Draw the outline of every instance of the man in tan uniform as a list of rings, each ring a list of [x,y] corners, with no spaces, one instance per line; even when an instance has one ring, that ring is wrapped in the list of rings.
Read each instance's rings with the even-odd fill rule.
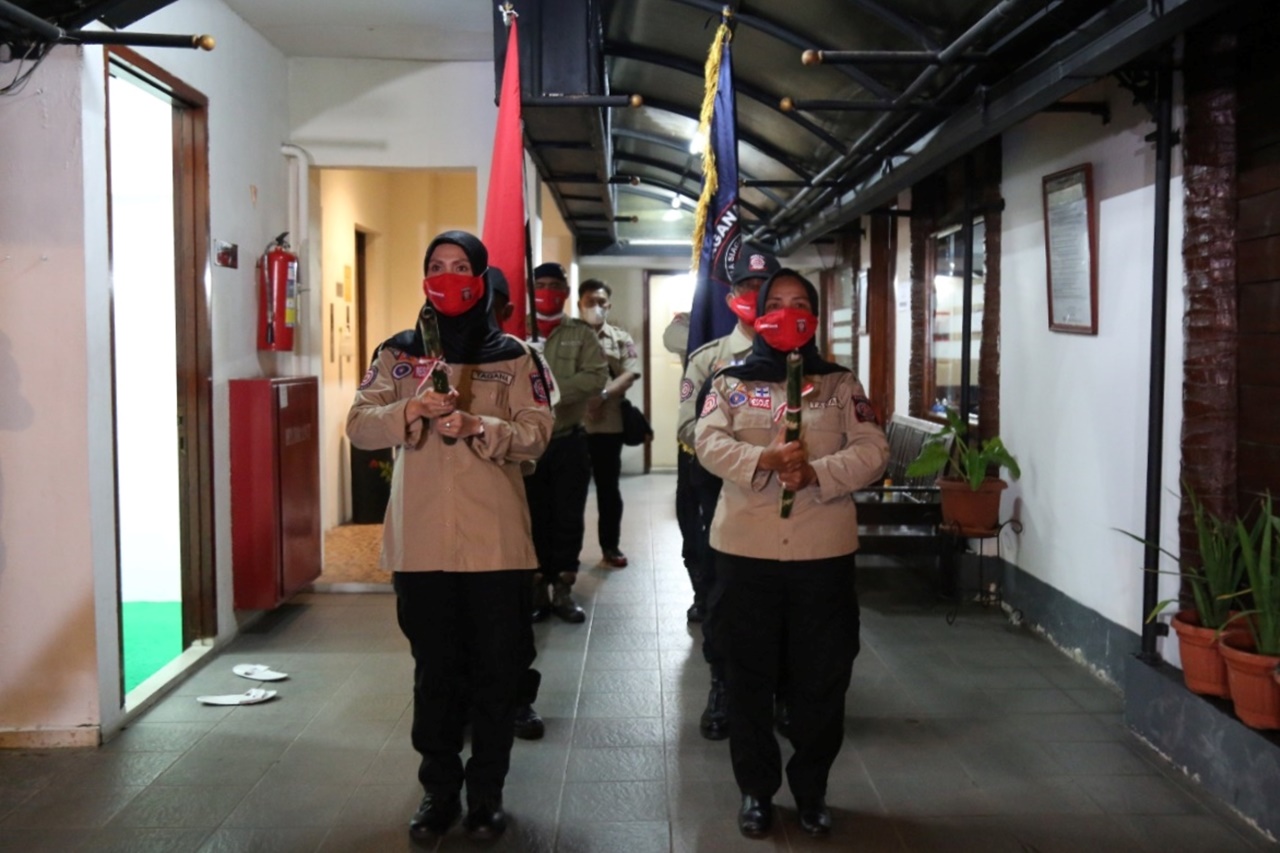
[[[700,731],[706,739],[721,740],[728,736],[727,688],[725,654],[716,634],[721,622],[716,611],[723,592],[723,585],[716,582],[715,561],[708,542],[708,532],[719,492],[719,482],[700,471],[694,456],[694,432],[698,416],[695,400],[708,378],[723,368],[739,363],[750,353],[754,339],[755,299],[762,282],[780,267],[773,255],[755,251],[740,253],[727,302],[740,321],[729,335],[707,343],[690,354],[681,387],[678,432],[680,451],[678,460],[677,511],[685,539],[684,556],[694,588],[694,602],[688,613],[689,621],[702,622],[703,654],[711,669],[711,686],[706,707],[700,719]]]
[[[597,279],[589,279],[579,285],[579,308],[582,319],[595,330],[608,364],[610,380],[598,397],[591,399],[588,403],[585,423],[598,508],[598,538],[603,554],[602,563],[613,568],[626,567],[627,559],[619,547],[623,503],[619,486],[623,440],[622,402],[626,392],[641,374],[640,364],[634,341],[627,331],[606,321],[611,303],[611,287]]]
[[[533,621],[543,621],[553,612],[567,622],[582,623],[586,615],[573,599],[570,590],[575,581],[584,534],[584,516],[590,481],[590,462],[583,422],[589,400],[598,397],[608,381],[608,366],[594,330],[584,322],[564,315],[563,307],[571,291],[562,265],[546,262],[534,270],[535,305],[539,330],[546,337],[543,353],[560,394],[550,443],[525,484],[540,572],[535,578]]]

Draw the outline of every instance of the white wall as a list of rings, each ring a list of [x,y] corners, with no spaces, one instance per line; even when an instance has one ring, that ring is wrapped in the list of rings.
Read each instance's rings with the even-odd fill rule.
[[[87,294],[101,287],[103,267],[91,276],[88,262],[105,258],[102,240],[88,246],[84,163],[104,150],[82,135],[83,64],[76,48],[54,49],[21,92],[0,102],[0,183],[7,195],[0,209],[0,443],[0,695],[0,746],[10,742],[12,732],[40,730],[38,742],[55,745],[92,743],[100,713],[95,625],[94,560],[99,557],[91,508],[102,498],[101,483],[90,478],[90,462],[95,452],[110,452],[92,429],[85,407],[99,381],[109,385],[103,336],[87,336],[91,309],[103,307]],[[91,201],[106,199],[99,186]]]
[[[1143,138],[1154,127],[1148,115],[1111,80],[1080,92],[1081,99],[1107,99],[1113,112],[1109,126],[1080,116],[1040,115],[1005,134],[1003,152],[1004,227],[1001,260],[1001,424],[1003,437],[1022,464],[1023,477],[1005,492],[1005,513],[1014,507],[1025,529],[1011,558],[1023,569],[1121,626],[1142,630],[1142,548],[1112,528],[1142,533],[1144,521],[1154,190],[1154,150]],[[1044,175],[1086,162],[1092,162],[1099,232],[1099,331],[1096,338],[1048,331],[1041,186]],[[1181,424],[1182,292],[1181,236],[1183,229],[1181,178],[1175,164],[1170,222],[1168,335],[1165,386],[1162,543],[1177,552],[1176,497]]]
[[[109,351],[104,81],[102,50],[59,48],[38,70],[22,94],[0,103],[0,182],[8,193],[0,214],[0,373],[5,406],[0,407],[0,689],[0,731],[21,731],[23,742],[79,743],[117,725],[122,716],[118,680],[111,399]],[[211,33],[219,39],[216,52],[146,49],[145,56],[208,97],[211,229],[214,237],[241,244],[241,269],[212,268],[208,276],[213,326],[215,534],[219,635],[233,632],[226,393],[227,378],[264,373],[254,348],[255,297],[252,258],[285,221],[285,166],[278,149],[286,134],[286,70],[283,56],[217,0],[182,0],[130,28],[140,31]]]

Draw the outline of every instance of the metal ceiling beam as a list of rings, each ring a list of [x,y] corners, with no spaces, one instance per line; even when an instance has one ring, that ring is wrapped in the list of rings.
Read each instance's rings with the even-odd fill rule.
[[[829,65],[852,64],[890,64],[935,65],[944,64],[938,51],[891,51],[869,50],[835,50],[809,49],[802,54],[802,64],[807,65],[823,64]],[[983,52],[959,55],[948,60],[954,64],[981,64],[989,61],[989,57]]]
[[[702,81],[705,76],[704,66],[680,56],[635,45],[616,42],[605,42],[604,49],[606,56],[625,58],[640,62],[657,65],[690,75]],[[744,95],[793,122],[837,151],[844,151],[844,146],[841,141],[805,117],[784,110],[780,105],[779,96],[765,91],[735,76],[734,84],[735,92]]]
[[[1014,12],[1018,6],[1042,0],[1001,0],[973,25],[938,54],[947,62],[952,57],[962,55],[994,25]],[[814,179],[817,184],[837,176],[853,163],[854,159],[870,151],[873,143],[887,128],[894,116],[890,113],[886,113],[861,135],[857,141],[839,158],[827,165]],[[923,69],[917,77],[894,102],[905,104],[913,103],[937,74],[943,65],[930,65]],[[776,229],[786,216],[813,197],[810,190],[802,190],[770,219],[769,226]]]
[[[661,188],[691,200],[696,205],[700,195],[700,187],[698,192],[693,192],[679,185],[658,177],[635,175],[625,175],[618,178],[637,178],[641,184],[647,184]],[[739,197],[739,206],[763,222],[765,216],[764,212],[757,206],[744,201]],[[626,192],[635,190],[629,190],[624,187],[621,191]],[[619,182],[626,184],[625,180]]]
[[[848,224],[873,208],[892,203],[899,193],[944,167],[977,146],[1080,88],[1085,81],[1101,78],[1177,36],[1187,28],[1227,8],[1221,0],[1163,0],[1163,12],[1154,12],[1148,0],[1117,0],[1098,15],[1007,78],[1007,82],[975,95],[934,133],[919,151],[887,174],[877,174],[830,202],[824,211],[804,217],[804,224],[774,241],[778,254],[786,254],[819,236]]]
[[[802,36],[774,22],[756,15],[735,13],[732,20],[742,24],[802,50],[813,47],[813,40]],[[856,66],[840,65],[835,68],[880,98],[891,98],[895,92]],[[675,1],[719,16],[724,4],[716,0],[675,0]],[[853,0],[859,6],[874,5],[868,0]],[[926,48],[933,50],[934,44],[924,44]]]
[[[612,134],[615,138],[632,139],[679,151],[686,155],[697,167],[700,176],[701,172],[699,155],[689,153],[687,144],[673,138],[615,126],[612,130]],[[765,188],[768,183],[755,182],[750,185],[757,189],[771,201],[779,206],[783,205],[783,200],[774,193]],[[739,177],[752,181],[756,181],[751,173],[743,169],[739,164]],[[618,151],[615,144],[614,151]]]
[[[794,161],[789,153],[759,136],[745,132],[742,128],[738,128],[737,138],[740,143],[745,142],[758,150],[766,156],[776,161],[794,173],[808,179],[812,177],[811,171],[800,166]],[[659,109],[697,121],[699,117],[697,109],[673,102],[650,97],[646,99],[646,108]]]

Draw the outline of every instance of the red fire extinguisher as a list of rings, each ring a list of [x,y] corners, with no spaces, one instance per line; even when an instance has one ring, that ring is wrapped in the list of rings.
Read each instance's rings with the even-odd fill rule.
[[[258,262],[259,305],[258,350],[291,351],[294,344],[294,328],[297,317],[297,279],[298,257],[290,251],[287,240],[288,232],[284,232],[268,245]]]

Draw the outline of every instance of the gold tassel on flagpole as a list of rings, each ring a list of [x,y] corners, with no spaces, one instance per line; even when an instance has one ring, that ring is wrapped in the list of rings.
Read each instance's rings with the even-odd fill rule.
[[[692,273],[697,275],[710,205],[718,188],[715,154],[709,142],[710,126],[714,111],[724,43],[733,36],[727,22],[732,12],[726,7],[722,14],[722,22],[717,30],[707,58],[704,75],[705,81],[704,98],[701,108],[696,138],[702,142],[703,187],[694,214],[695,225],[692,240]]]

